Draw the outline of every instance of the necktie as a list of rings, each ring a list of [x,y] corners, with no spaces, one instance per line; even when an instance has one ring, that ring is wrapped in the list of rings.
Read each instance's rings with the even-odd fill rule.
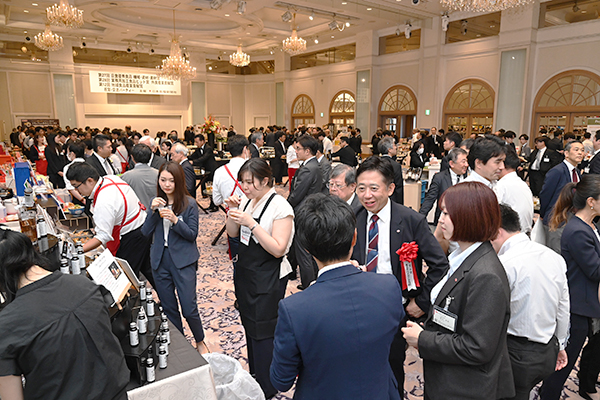
[[[378,229],[377,222],[379,218],[377,215],[373,215],[371,219],[371,223],[368,234],[368,243],[367,264],[367,268],[366,266],[368,272],[376,272],[377,265],[378,261]]]
[[[578,183],[579,179],[576,171],[576,169],[575,167],[572,171],[572,182],[577,183]]]
[[[539,170],[540,168],[541,160],[542,156],[542,152],[538,150],[535,161],[534,160],[534,165],[532,165],[532,169],[535,170]]]

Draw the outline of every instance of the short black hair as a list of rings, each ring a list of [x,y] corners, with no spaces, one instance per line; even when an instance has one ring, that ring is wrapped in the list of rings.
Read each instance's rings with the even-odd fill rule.
[[[586,139],[590,139],[591,137],[591,133],[586,131],[583,136]]]
[[[565,141],[571,139],[576,139],[576,138],[575,134],[574,134],[570,132],[564,135],[564,139]]]
[[[529,136],[527,134],[523,134],[521,135],[520,135],[519,139],[522,139],[529,140]]]
[[[538,136],[540,137],[536,137],[534,140],[535,143],[542,142],[547,146],[549,141],[549,138],[546,136]]]
[[[149,163],[152,156],[152,151],[149,146],[142,143],[135,145],[131,150],[131,154],[133,158],[136,163],[146,164]]]
[[[516,133],[514,131],[510,130],[508,130],[502,135],[506,138],[516,138]]]
[[[67,179],[70,181],[76,181],[81,183],[85,183],[89,177],[94,181],[98,181],[100,177],[96,169],[89,164],[83,162],[79,162],[71,165],[67,172]]]
[[[371,156],[365,159],[358,169],[356,175],[357,180],[361,174],[368,171],[376,171],[382,174],[384,181],[386,185],[390,185],[394,180],[394,173],[393,164],[386,158],[382,158],[375,156]]]
[[[321,131],[318,131],[317,137],[326,137],[326,133],[324,131],[320,130]]]
[[[278,140],[280,137],[285,136],[285,132],[284,132],[280,130],[277,130],[275,134],[275,138]]]
[[[298,142],[303,148],[308,149],[313,156],[316,155],[318,149],[319,141],[315,138],[307,134],[304,134],[298,138]]]
[[[460,146],[460,145],[462,142],[462,137],[459,133],[455,132],[449,132],[446,136],[446,140],[448,140],[455,143],[455,148],[461,147]]]
[[[227,139],[227,149],[230,153],[232,157],[236,157],[242,154],[243,150],[249,146],[249,142],[247,138],[242,135],[236,134]]]
[[[195,139],[199,139],[201,141],[205,141],[205,138],[203,134],[196,134],[195,137]]]
[[[76,158],[84,158],[85,155],[86,145],[84,142],[80,141],[75,141],[77,142],[70,142],[67,146],[67,152],[72,152],[75,154]]]
[[[504,161],[505,168],[508,170],[512,170],[516,171],[520,164],[520,161],[516,152],[511,146],[506,146],[505,149],[506,157]]]
[[[348,137],[347,136],[344,136],[340,137],[340,140],[348,144],[350,144],[350,141]]]
[[[508,205],[504,204],[500,204],[501,218],[501,228],[502,228],[509,233],[513,233],[520,232],[521,230],[520,222],[518,213],[514,210]]]
[[[92,138],[92,147],[95,152],[98,148],[103,146],[107,143],[105,142],[110,142],[110,138],[108,136],[101,134],[99,134]]]
[[[322,262],[328,262],[347,259],[350,255],[355,230],[356,220],[354,213],[347,203],[335,196],[329,196],[319,193],[308,196],[295,214],[296,236],[301,244],[313,257]]]
[[[480,137],[475,140],[469,151],[468,160],[469,165],[474,171],[475,165],[475,160],[479,160],[485,165],[491,158],[501,156],[504,152],[504,142],[496,136],[491,135],[487,135],[484,137]]]

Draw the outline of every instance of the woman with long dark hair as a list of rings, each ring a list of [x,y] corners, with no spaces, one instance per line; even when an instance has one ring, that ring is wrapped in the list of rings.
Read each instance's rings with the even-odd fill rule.
[[[425,399],[484,399],[488,400],[509,398],[515,395],[514,384],[507,344],[507,331],[510,315],[510,290],[506,273],[490,241],[497,237],[501,222],[500,208],[495,193],[485,185],[475,182],[466,182],[454,186],[446,190],[440,199],[442,213],[439,221],[444,237],[457,242],[459,247],[449,255],[449,272],[431,289],[431,306],[424,328],[410,320],[402,330],[409,345],[417,348],[423,361]]]
[[[0,398],[5,399],[127,399],[126,386],[129,382],[129,373],[120,344],[112,332],[108,309],[98,286],[84,276],[62,274],[59,270],[53,273],[47,270],[47,260],[34,250],[32,243],[24,234],[0,228],[0,290],[5,298],[4,307],[0,313]],[[26,382],[23,388],[21,374],[25,377]]]
[[[600,175],[592,174],[584,174],[578,183],[568,183],[562,190],[556,203],[550,222],[550,229],[555,230],[566,223],[561,239],[561,254],[566,261],[570,300],[570,336],[565,350],[568,358],[567,366],[545,379],[540,391],[540,399],[545,400],[557,400],[561,395],[565,382],[573,368],[582,349],[579,373],[579,395],[586,399],[592,399],[587,393],[596,393],[595,385],[600,371],[600,333],[593,329],[592,319],[600,319],[600,302],[598,298],[598,289],[600,281],[600,238],[598,230],[593,221],[600,213]],[[586,339],[589,339],[587,345],[583,347]]]
[[[146,236],[153,235],[154,238],[150,253],[152,273],[156,286],[155,288],[167,316],[182,334],[183,328],[179,306],[194,336],[198,351],[203,352],[203,347],[207,349],[204,343],[204,332],[198,310],[196,292],[197,273],[199,253],[196,242],[198,231],[198,207],[196,201],[187,193],[183,168],[175,162],[167,162],[160,167],[157,186],[157,197],[153,199],[141,232]],[[179,305],[175,293],[176,288],[179,299]]]
[[[234,281],[241,319],[246,335],[250,373],[254,374],[267,399],[274,396],[278,393],[271,383],[269,370],[272,358],[274,333],[277,320],[279,300],[284,297],[287,276],[291,271],[291,267],[285,256],[291,246],[294,227],[293,222],[293,210],[289,203],[273,189],[273,182],[271,169],[265,161],[259,158],[252,158],[244,163],[238,172],[238,180],[247,198],[240,199],[236,194],[225,200],[230,209],[227,220],[227,232],[230,237],[239,237],[240,241]]]
[[[410,168],[425,168],[425,163],[429,160],[425,152],[425,144],[423,140],[418,140],[413,146],[410,153]]]
[[[65,188],[63,176],[63,169],[66,164],[66,161],[59,138],[59,135],[53,133],[48,135],[47,139],[48,143],[44,151],[47,162],[47,173],[50,181],[54,186],[56,188]]]
[[[37,133],[34,137],[34,141],[30,148],[28,157],[30,161],[35,162],[36,166],[36,172],[42,175],[47,175],[47,171],[48,163],[46,159],[45,152],[45,145],[44,140],[45,138],[43,134]]]
[[[131,149],[132,147],[131,142],[126,135],[121,135],[117,140],[118,145],[115,150],[115,154],[116,154],[119,160],[121,167],[121,172],[124,173],[126,172],[129,166],[129,162],[131,159]]]

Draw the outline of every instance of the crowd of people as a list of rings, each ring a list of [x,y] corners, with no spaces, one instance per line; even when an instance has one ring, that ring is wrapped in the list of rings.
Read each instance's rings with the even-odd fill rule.
[[[541,382],[541,400],[557,400],[581,352],[578,393],[586,399],[594,391],[600,370],[599,343],[600,235],[593,220],[600,215],[600,131],[584,135],[584,144],[573,135],[556,131],[551,141],[542,130],[531,151],[527,137],[507,131],[464,139],[458,132],[415,132],[408,166],[422,168],[433,158],[440,161],[440,172],[434,175],[419,211],[404,206],[404,183],[395,134],[385,130],[372,135],[373,156],[363,155],[360,129],[339,134],[340,150],[334,151],[329,129],[299,127],[292,132],[283,127],[271,126],[240,135],[230,126],[226,148],[232,159],[218,167],[212,138],[187,129],[182,140],[175,132],[150,135],[126,130],[18,130],[10,137],[57,187],[64,187],[90,212],[96,235],[84,245],[85,252],[102,245],[131,264],[155,288],[168,319],[182,332],[184,315],[200,352],[208,351],[196,299],[198,207],[196,168],[202,168],[213,186],[208,211],[227,210],[226,230],[238,308],[247,343],[249,369],[268,399],[295,386],[295,398],[404,399],[404,367],[407,346],[415,347],[423,361],[425,399],[528,399],[532,389]],[[0,283],[8,304],[0,314],[0,396],[7,399],[17,388],[15,377],[22,374],[32,381],[49,378],[37,368],[25,368],[37,352],[55,354],[47,339],[66,345],[65,339],[39,335],[15,346],[16,334],[2,335],[20,312],[56,286],[79,286],[91,300],[97,295],[80,281],[44,271],[45,263],[20,235],[0,229],[0,257],[23,245],[25,259],[6,258]],[[534,238],[545,237],[544,245],[530,239],[534,225],[534,195],[540,197],[539,223]],[[300,277],[299,293],[285,297],[288,281]],[[106,398],[121,398],[123,388],[115,378]],[[260,157],[263,146],[274,148],[274,158]],[[74,309],[57,309],[51,316],[78,314]],[[290,184],[287,198],[275,190],[274,186]],[[75,331],[85,329],[90,320],[73,321]],[[34,333],[49,328],[20,322]],[[79,365],[64,366],[65,380]],[[114,346],[107,334],[98,346]],[[90,354],[88,364],[107,362]],[[81,338],[84,347],[101,338]],[[426,219],[435,206],[432,226]],[[123,359],[120,348],[110,356]],[[85,393],[75,384],[72,393]],[[192,154],[186,144],[196,145]]]

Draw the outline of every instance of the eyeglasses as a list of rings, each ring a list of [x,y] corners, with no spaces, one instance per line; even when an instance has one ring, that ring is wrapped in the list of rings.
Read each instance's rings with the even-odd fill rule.
[[[331,189],[340,190],[346,187],[348,186],[346,185],[341,185],[336,183],[332,181],[329,181],[329,188]]]
[[[79,187],[85,183],[86,182],[82,182],[77,185],[73,186],[75,190],[78,190]]]

